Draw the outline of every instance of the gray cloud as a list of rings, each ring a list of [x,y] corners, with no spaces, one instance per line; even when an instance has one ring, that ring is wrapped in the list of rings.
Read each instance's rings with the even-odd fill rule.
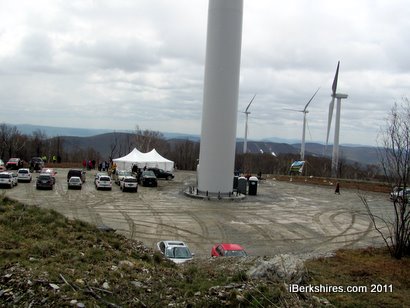
[[[207,15],[207,1],[178,0],[172,2],[163,0],[97,1],[47,1],[35,2],[26,0],[17,2],[3,1],[0,5],[0,99],[1,105],[0,122],[39,124],[98,128],[133,129],[138,125],[143,128],[186,133],[200,133]],[[339,90],[350,95],[342,105],[341,142],[374,144],[378,130],[393,103],[408,95],[410,83],[410,61],[407,53],[410,44],[409,23],[410,8],[404,0],[387,3],[383,1],[315,1],[299,0],[288,3],[274,3],[268,0],[244,1],[244,14],[241,76],[238,117],[238,136],[244,136],[244,116],[241,112],[256,92],[249,120],[249,137],[256,139],[274,136],[297,139],[301,136],[302,114],[283,110],[285,108],[301,109],[317,88],[322,87],[309,108],[309,141],[324,141],[327,122],[327,112],[336,64],[340,60]]]

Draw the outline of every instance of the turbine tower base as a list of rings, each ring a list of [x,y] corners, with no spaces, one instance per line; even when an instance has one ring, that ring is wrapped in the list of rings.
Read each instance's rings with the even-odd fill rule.
[[[227,193],[218,193],[203,191],[199,190],[196,186],[189,186],[183,191],[186,196],[198,199],[209,200],[241,200],[247,197],[246,196],[246,195],[236,192],[238,191],[234,191]]]

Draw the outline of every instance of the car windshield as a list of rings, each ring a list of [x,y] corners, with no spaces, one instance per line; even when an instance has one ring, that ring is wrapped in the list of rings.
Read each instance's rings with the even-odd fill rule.
[[[190,253],[189,249],[185,246],[181,247],[170,247],[166,249],[166,251],[165,255],[170,258],[184,259],[191,258],[192,256],[191,251]]]
[[[22,169],[24,170],[20,170],[17,172],[22,174],[24,173],[27,174],[28,172],[28,170]]]
[[[11,158],[10,157],[9,162],[18,162],[19,159],[17,158]]]
[[[99,180],[102,181],[110,181],[110,178],[107,176],[100,176]]]
[[[50,176],[46,175],[41,175],[37,178],[40,180],[50,180]]]
[[[153,171],[144,171],[143,174],[143,176],[150,176],[155,177],[155,175]]]
[[[124,182],[129,182],[136,183],[137,181],[137,179],[133,178],[126,178],[125,177]]]
[[[70,178],[70,182],[79,182],[82,180],[79,178]]]
[[[2,173],[1,175],[0,173],[0,178],[9,178],[12,176],[9,174]]]
[[[246,252],[242,250],[228,250],[225,252],[225,256],[229,256],[242,257],[247,256]]]

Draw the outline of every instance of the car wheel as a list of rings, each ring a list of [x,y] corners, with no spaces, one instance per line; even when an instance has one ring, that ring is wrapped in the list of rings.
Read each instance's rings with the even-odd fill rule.
[[[166,176],[168,177],[165,179],[170,180],[172,179],[172,176]]]

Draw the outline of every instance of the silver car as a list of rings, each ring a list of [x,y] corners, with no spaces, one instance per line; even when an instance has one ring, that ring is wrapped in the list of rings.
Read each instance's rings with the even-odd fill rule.
[[[0,172],[0,185],[3,186],[8,186],[11,188],[12,188],[18,184],[17,175],[12,173],[13,172]]]
[[[81,189],[82,187],[82,179],[80,177],[74,176],[69,178],[67,185],[68,183],[68,189]]]
[[[184,242],[176,240],[169,240],[165,241],[161,241],[157,243],[157,247],[160,252],[168,259],[178,264],[186,262],[192,260],[194,255],[189,249],[187,245]]]
[[[132,174],[132,172],[131,171],[121,170],[117,170],[114,175],[114,180],[117,185],[120,185],[121,180],[125,177],[127,176],[131,176]]]

